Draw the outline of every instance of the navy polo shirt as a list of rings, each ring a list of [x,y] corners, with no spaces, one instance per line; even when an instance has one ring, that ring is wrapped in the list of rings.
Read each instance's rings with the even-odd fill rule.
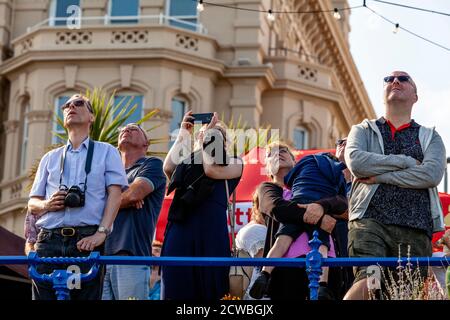
[[[113,231],[106,240],[105,247],[105,255],[113,255],[125,250],[129,255],[142,256],[151,256],[151,246],[157,221],[163,201],[166,184],[166,179],[163,170],[163,163],[160,159],[153,157],[143,157],[130,167],[126,169],[129,184],[138,179],[143,179],[153,186],[153,191],[144,198],[144,203],[143,208],[139,209],[132,207],[120,209],[114,223]]]

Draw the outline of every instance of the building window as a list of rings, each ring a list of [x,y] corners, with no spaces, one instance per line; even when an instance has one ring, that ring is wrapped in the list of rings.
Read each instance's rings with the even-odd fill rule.
[[[180,128],[183,118],[188,106],[187,101],[181,98],[176,97],[172,99],[171,105],[172,117],[169,128],[169,135],[171,139],[169,143],[169,148],[172,146],[175,140],[178,133],[178,129]]]
[[[127,108],[122,115],[126,114],[134,107],[132,106],[138,105],[134,111],[126,121],[122,124],[123,126],[129,123],[135,123],[140,120],[143,116],[143,95],[137,95],[121,93],[114,96],[114,105],[121,103],[121,108],[120,108],[114,112],[113,117],[116,118],[121,111],[125,108]]]
[[[56,121],[57,117],[61,119],[62,121],[63,117],[63,112],[61,108],[69,99],[72,95],[72,94],[68,95],[64,95],[60,96],[55,99],[55,106],[54,115],[55,113],[52,140],[52,144],[65,144],[66,142],[59,137],[54,134],[57,134],[63,135],[66,133],[65,128]]]
[[[20,173],[24,173],[25,172],[27,167],[26,166],[28,150],[29,140],[29,124],[28,113],[31,109],[30,107],[30,103],[29,99],[26,99],[22,109],[22,118],[24,119],[22,125],[22,146],[20,150]]]
[[[168,0],[167,4],[168,8],[168,15],[172,18],[169,23],[169,24],[173,26],[190,30],[197,31],[198,14],[196,9],[197,3],[196,1],[176,0]]]
[[[139,16],[139,0],[109,0],[109,10],[110,22],[113,24],[129,24],[138,23],[138,19],[135,17]],[[126,19],[128,16],[136,18],[134,19]],[[121,17],[119,18],[113,18],[115,17]]]
[[[67,18],[73,15],[73,12],[67,12],[68,8],[73,5],[80,6],[80,0],[53,0],[53,1],[50,8],[50,25],[53,26],[63,26],[67,25]]]
[[[305,128],[301,127],[295,127],[293,133],[293,141],[295,149],[299,150],[308,149],[308,132]]]

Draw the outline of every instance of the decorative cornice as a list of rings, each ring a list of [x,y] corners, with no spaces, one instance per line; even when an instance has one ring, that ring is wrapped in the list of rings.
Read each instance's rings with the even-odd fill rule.
[[[30,124],[36,122],[48,122],[52,119],[53,113],[52,111],[46,110],[35,110],[27,113],[26,115]]]
[[[342,93],[346,102],[347,108],[350,109],[351,119],[347,119],[352,123],[356,123],[367,117],[375,117],[375,113],[367,94],[364,89],[360,87],[361,80],[348,48],[343,38],[342,32],[338,29],[339,27],[336,22],[329,18],[327,15],[323,14],[312,20],[306,19],[308,25],[306,37],[310,42],[311,48],[315,51],[311,54],[319,55],[321,61],[333,69],[338,80],[338,87],[342,88]],[[331,8],[328,2],[322,1],[308,2],[309,10],[327,10]],[[324,42],[324,37],[329,40]],[[319,34],[323,36],[315,36]]]
[[[154,116],[152,119],[163,120],[171,120],[173,116],[173,114],[171,111],[159,109],[160,108],[151,108],[145,110],[146,113],[151,112],[155,110],[159,110],[158,111]]]
[[[18,129],[19,125],[19,121],[17,120],[6,120],[8,121],[4,121],[3,126],[4,124],[5,133],[8,134],[13,133]]]

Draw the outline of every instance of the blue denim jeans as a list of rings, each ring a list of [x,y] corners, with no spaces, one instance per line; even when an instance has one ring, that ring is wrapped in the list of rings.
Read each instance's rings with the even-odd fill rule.
[[[56,229],[48,230],[42,229],[38,235],[36,244],[35,245],[36,251],[39,257],[81,257],[88,256],[92,252],[86,251],[79,251],[76,245],[78,241],[95,233],[99,226],[88,226],[76,228],[76,233],[72,236],[64,236]],[[102,293],[103,272],[104,268],[101,266],[97,275],[94,279],[87,282],[81,282],[81,289],[74,289],[70,291],[70,300],[100,300]],[[52,284],[33,281],[32,286],[32,294],[33,300],[56,300],[55,291]],[[41,274],[45,273],[50,274],[56,269],[66,269],[70,266],[66,264],[41,264],[36,267],[37,271]],[[81,273],[87,273],[91,266],[84,264],[79,264]],[[103,255],[103,245],[95,248],[94,251],[98,251]]]
[[[103,293],[102,300],[148,300],[149,291],[150,266],[134,265],[107,265],[106,270],[103,287]]]

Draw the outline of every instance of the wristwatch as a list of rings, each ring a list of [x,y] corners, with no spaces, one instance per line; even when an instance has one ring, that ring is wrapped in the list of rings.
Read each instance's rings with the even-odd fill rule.
[[[99,226],[99,229],[98,227],[97,232],[102,233],[104,233],[107,237],[110,234],[110,230],[107,228],[103,226]]]

